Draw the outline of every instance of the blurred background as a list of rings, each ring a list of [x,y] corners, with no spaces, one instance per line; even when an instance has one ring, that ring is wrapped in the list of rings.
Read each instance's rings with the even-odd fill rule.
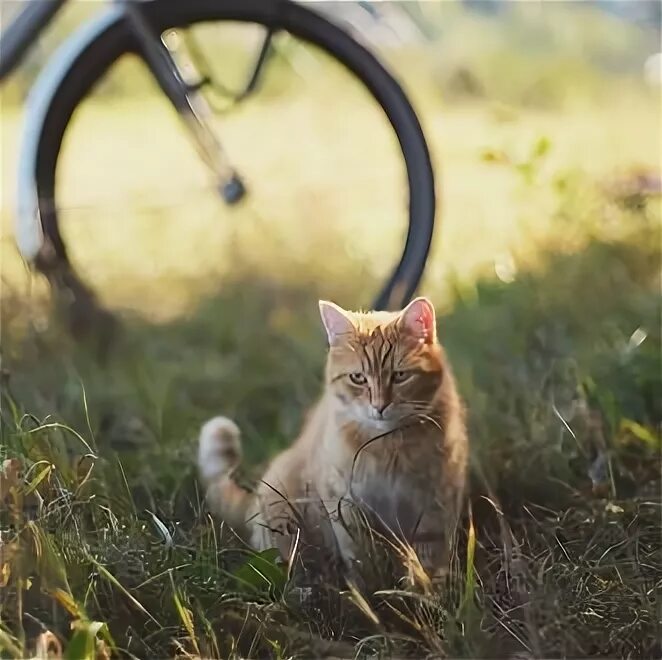
[[[184,396],[194,405],[170,410],[182,435],[200,418],[229,407],[249,411],[257,398],[293,381],[300,390],[275,396],[293,415],[266,401],[267,428],[255,418],[245,421],[262,432],[286,438],[295,432],[301,403],[308,403],[309,381],[317,382],[323,351],[316,319],[316,297],[332,298],[348,308],[369,305],[401,249],[406,220],[406,192],[403,167],[395,141],[378,108],[344,71],[316,50],[282,34],[259,93],[237,106],[212,97],[218,133],[251,191],[241,208],[225,208],[173,112],[140,62],[129,56],[118,63],[76,114],[67,134],[57,175],[61,227],[74,265],[107,307],[125,319],[124,342],[112,362],[157,373],[159,397]],[[480,287],[516,287],[519,276],[549,269],[548,254],[585,254],[592,241],[613,241],[655,233],[660,190],[659,39],[659,2],[519,3],[471,2],[318,2],[315,7],[340,22],[381,57],[406,88],[422,122],[435,165],[438,193],[437,229],[421,292],[434,298],[442,317],[461,305],[481,307]],[[97,3],[70,2],[2,92],[2,313],[4,366],[23,378],[37,415],[80,410],[79,365],[86,351],[62,335],[45,283],[19,260],[12,234],[16,166],[25,98],[40,69],[66,36],[101,8]],[[238,87],[249,72],[261,36],[250,26],[209,24],[192,29],[214,77],[228,88]],[[598,287],[617,264],[594,262],[585,268],[593,282],[558,282],[555,293],[576,314],[582,311],[575,286]],[[128,403],[145,415],[135,379],[119,376],[117,399],[101,417]],[[71,400],[46,377],[51,366],[60,384],[62,365],[73,372]],[[10,17],[22,3],[3,2],[3,17]],[[639,325],[635,319],[619,331],[629,336]],[[488,310],[470,325],[490,323]],[[38,374],[24,361],[35,353]],[[242,388],[235,383],[237,372],[250,381]],[[240,394],[228,402],[226,384]],[[101,398],[114,398],[107,383]],[[86,377],[96,382],[94,366]]]
[[[403,169],[395,143],[380,111],[351,78],[320,53],[285,35],[277,43],[277,56],[269,65],[262,93],[235,107],[216,97],[218,134],[252,191],[247,204],[239,210],[225,208],[172,111],[139,61],[126,56],[80,110],[67,135],[58,183],[63,232],[75,264],[111,308],[130,309],[147,318],[161,320],[181,315],[243,269],[272,279],[313,280],[328,293],[352,304],[368,304],[401,248],[406,215]],[[317,8],[345,24],[384,59],[408,91],[423,123],[436,168],[439,193],[438,231],[423,290],[446,300],[454,283],[470,284],[476,277],[508,268],[517,253],[532,259],[545,238],[571,243],[586,229],[581,218],[558,219],[558,186],[569,185],[588,202],[592,186],[607,185],[610,177],[656,168],[659,154],[658,87],[646,86],[646,63],[659,47],[659,2],[511,3],[487,0],[475,2],[314,3]],[[97,3],[72,2],[39,42],[18,74],[2,92],[4,275],[20,286],[10,230],[16,158],[21,131],[22,103],[36,75],[65,36],[101,8]],[[249,72],[261,34],[256,27],[208,25],[191,30],[215,76],[225,87],[236,88]],[[353,283],[359,275],[365,291],[347,293],[342,280]],[[3,16],[22,4],[4,1]]]
[[[659,583],[659,509],[650,508],[650,498],[659,503],[662,406],[660,343],[660,76],[660,3],[655,1],[514,2],[467,0],[463,2],[317,2],[314,7],[340,22],[380,57],[401,82],[419,114],[434,161],[439,202],[435,237],[420,293],[430,296],[438,308],[440,340],[446,345],[470,413],[475,510],[481,537],[479,493],[496,494],[530,557],[552,556],[553,575],[533,563],[531,575],[540,575],[546,615],[557,617],[561,633],[577,623],[562,584],[597,584],[585,627],[558,645],[549,630],[528,645],[541,656],[644,656],[656,643],[653,581]],[[257,466],[297,434],[302,414],[320,390],[325,345],[317,314],[317,298],[331,299],[348,308],[369,306],[400,250],[406,225],[406,189],[399,151],[379,109],[344,71],[315,49],[280,34],[260,92],[236,106],[219,94],[211,99],[217,131],[250,190],[240,208],[224,207],[172,110],[140,62],[129,57],[118,63],[78,111],[66,135],[57,181],[62,229],[75,268],[122,323],[110,352],[101,362],[92,342],[71,338],[44,281],[20,261],[13,237],[16,168],[27,92],[58,44],[101,7],[99,2],[69,2],[2,91],[1,316],[3,410],[1,455],[19,455],[27,466],[43,460],[59,470],[39,479],[78,494],[81,446],[69,427],[86,437],[102,458],[88,484],[123,522],[117,547],[158,549],[163,537],[145,510],[159,516],[179,544],[177,552],[153,563],[189,561],[188,546],[199,538],[176,525],[190,525],[196,483],[193,462],[198,424],[214,414],[232,415],[244,431],[248,464]],[[242,84],[256,53],[260,36],[244,25],[195,27],[195,37],[216,79],[229,88]],[[161,616],[161,579],[123,551],[106,565],[122,573],[122,583]],[[617,577],[607,588],[617,611],[604,611],[605,575],[596,569],[613,546]],[[70,561],[69,586],[75,597],[87,596],[89,578],[78,558]],[[137,653],[164,656],[171,634],[166,627]],[[483,626],[449,654],[477,657]],[[191,572],[181,584],[203,602],[209,584]],[[80,510],[76,538],[94,538],[99,527]],[[480,588],[487,592],[500,563],[487,561]],[[22,3],[2,2],[4,22]],[[126,483],[131,503],[123,502],[118,483]],[[115,630],[130,636],[119,612]],[[115,616],[115,606],[106,604],[103,616]]]
[[[330,298],[349,308],[369,305],[401,249],[406,218],[404,174],[396,143],[379,110],[351,78],[324,55],[286,35],[279,36],[261,91],[239,106],[212,97],[218,132],[251,192],[240,208],[225,208],[169,106],[140,62],[129,56],[119,62],[78,111],[68,131],[57,176],[62,229],[74,265],[107,307],[124,319],[123,340],[101,380],[84,347],[66,338],[44,282],[19,260],[12,234],[16,166],[25,98],[35,77],[62,40],[101,7],[98,3],[71,2],[56,19],[2,92],[2,310],[4,366],[37,416],[58,412],[80,420],[80,379],[90,386],[98,425],[127,409],[152,442],[165,432],[153,414],[174,416],[173,443],[190,432],[193,423],[221,410],[238,415],[257,433],[286,438],[296,431],[300,412],[317,382],[324,349],[316,318],[316,297]],[[527,306],[548,294],[566,306],[573,317],[585,312],[581,286],[591,302],[609,305],[616,301],[592,298],[603,290],[618,295],[604,277],[618,276],[622,265],[586,256],[595,242],[639,241],[648,250],[655,250],[660,186],[660,59],[660,5],[656,2],[513,3],[483,0],[460,2],[318,2],[315,7],[343,24],[380,56],[405,87],[422,121],[435,165],[438,193],[437,229],[421,292],[432,297],[449,322],[448,342],[457,344],[459,368],[469,383],[490,367],[478,362],[466,328],[452,335],[453,310],[476,309],[468,323],[483,351],[509,320],[492,317],[484,289],[514,296],[524,278],[543,278]],[[215,78],[231,89],[245,79],[260,39],[250,26],[209,24],[192,30]],[[618,329],[625,344],[642,323],[635,317]],[[562,272],[550,264],[550,256],[579,260]],[[22,4],[5,1],[2,18],[9,18]],[[632,276],[642,287],[651,271]],[[106,371],[119,367],[115,382]]]

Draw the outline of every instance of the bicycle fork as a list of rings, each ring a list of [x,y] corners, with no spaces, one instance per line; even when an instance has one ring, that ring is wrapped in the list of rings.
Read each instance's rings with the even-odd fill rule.
[[[142,55],[161,88],[172,102],[200,156],[207,166],[215,180],[219,192],[226,204],[233,205],[241,201],[246,193],[244,182],[232,165],[228,156],[210,123],[211,109],[203,94],[199,90],[199,85],[188,85],[172,54],[159,35],[155,34],[141,11],[139,2],[122,3],[125,14],[139,42]]]

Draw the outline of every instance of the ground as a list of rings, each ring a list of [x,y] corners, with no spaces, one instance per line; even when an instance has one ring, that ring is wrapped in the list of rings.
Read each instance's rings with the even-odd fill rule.
[[[224,534],[203,508],[193,465],[199,423],[220,412],[236,419],[244,431],[248,471],[253,472],[296,434],[302,415],[319,390],[325,348],[315,300],[330,297],[346,307],[368,305],[398,246],[403,193],[394,144],[355,88],[341,87],[341,74],[310,53],[288,50],[295,83],[278,80],[256,102],[222,119],[223,137],[252,183],[250,204],[232,215],[220,207],[175,120],[153,91],[135,97],[136,65],[125,63],[121,94],[112,79],[80,113],[66,145],[61,181],[63,215],[74,261],[122,322],[115,345],[103,362],[91,342],[72,339],[43,282],[23,267],[7,233],[2,242],[2,451],[0,566],[0,645],[7,656],[25,657],[49,630],[73,657],[93,657],[95,645],[135,656],[348,657],[362,655],[437,657],[659,656],[660,522],[660,203],[637,178],[640,173],[659,175],[659,97],[628,76],[557,64],[511,64],[517,76],[497,78],[482,58],[467,69],[437,64],[433,51],[391,55],[396,70],[417,71],[406,78],[434,153],[440,200],[439,226],[422,289],[439,309],[439,327],[468,407],[472,442],[471,497],[448,582],[432,590],[406,557],[410,578],[397,581],[385,563],[372,578],[379,588],[321,590],[302,602],[286,570],[269,553],[257,557]],[[3,229],[10,225],[20,110],[3,111]]]

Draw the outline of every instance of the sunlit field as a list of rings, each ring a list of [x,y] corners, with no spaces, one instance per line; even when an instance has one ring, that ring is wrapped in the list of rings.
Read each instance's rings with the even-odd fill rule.
[[[64,236],[76,266],[112,306],[129,308],[154,319],[179,313],[243,267],[267,276],[317,279],[331,297],[342,293],[342,280],[366,271],[377,281],[384,279],[401,249],[406,220],[406,191],[403,168],[394,138],[379,109],[363,90],[324,54],[285,38],[261,93],[215,119],[220,138],[251,190],[243,208],[225,208],[209,175],[174,113],[138,62],[127,60],[116,67],[98,95],[83,106],[69,129],[60,163],[58,198]],[[424,124],[436,168],[439,197],[437,232],[425,284],[427,292],[446,297],[451,280],[469,283],[479,275],[493,274],[494,264],[514,253],[531,258],[548,237],[570,242],[585,231],[570,221],[561,233],[555,213],[563,180],[575,181],[585,197],[632,167],[649,168],[657,165],[660,130],[654,90],[643,90],[626,77],[600,90],[600,104],[567,101],[561,108],[523,108],[494,99],[464,98],[462,103],[447,101],[430,53],[410,49],[385,54],[410,93]],[[21,124],[20,107],[9,106],[3,114],[3,227],[11,227],[15,169]],[[238,86],[254,48],[253,31],[248,28],[222,32],[233,48],[221,52],[220,80]],[[3,244],[4,276],[25,287],[23,268],[17,269],[11,234],[7,230]],[[377,287],[375,283],[351,302],[369,306]],[[108,89],[129,87],[123,94],[109,95]]]
[[[433,157],[438,189],[437,227],[421,291],[439,307],[439,336],[446,345],[469,410],[472,444],[472,497],[448,583],[432,593],[423,584],[399,582],[386,570],[361,594],[332,590],[303,603],[285,569],[270,555],[257,557],[228,537],[206,513],[193,471],[196,435],[202,421],[220,412],[236,419],[244,431],[249,477],[297,433],[302,415],[319,390],[325,349],[315,301],[323,296],[347,307],[368,307],[398,257],[406,224],[406,187],[397,145],[378,108],[349,77],[322,54],[282,36],[262,90],[244,104],[215,115],[214,124],[233,162],[246,179],[250,195],[238,209],[224,206],[173,111],[136,61],[124,60],[81,108],[68,131],[58,173],[58,207],[72,263],[119,321],[113,343],[101,360],[94,336],[73,339],[43,280],[20,261],[12,235],[16,169],[23,117],[20,92],[9,86],[2,104],[2,264],[2,458],[15,459],[0,476],[0,647],[8,657],[25,657],[50,631],[61,645],[100,659],[107,650],[136,657],[458,657],[659,656],[660,522],[660,154],[660,89],[645,85],[637,62],[651,34],[595,12],[560,8],[521,9],[508,21],[477,17],[450,6],[425,16],[436,38],[379,50],[409,94],[420,116]],[[255,42],[254,35],[206,28],[201,32],[224,83],[238,84]]]

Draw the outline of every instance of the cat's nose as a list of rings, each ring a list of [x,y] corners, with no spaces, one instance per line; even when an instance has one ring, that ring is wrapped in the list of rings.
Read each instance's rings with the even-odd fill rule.
[[[375,404],[373,404],[373,408],[377,416],[381,417],[383,414],[384,410],[388,407],[389,403],[387,402],[382,401]]]

